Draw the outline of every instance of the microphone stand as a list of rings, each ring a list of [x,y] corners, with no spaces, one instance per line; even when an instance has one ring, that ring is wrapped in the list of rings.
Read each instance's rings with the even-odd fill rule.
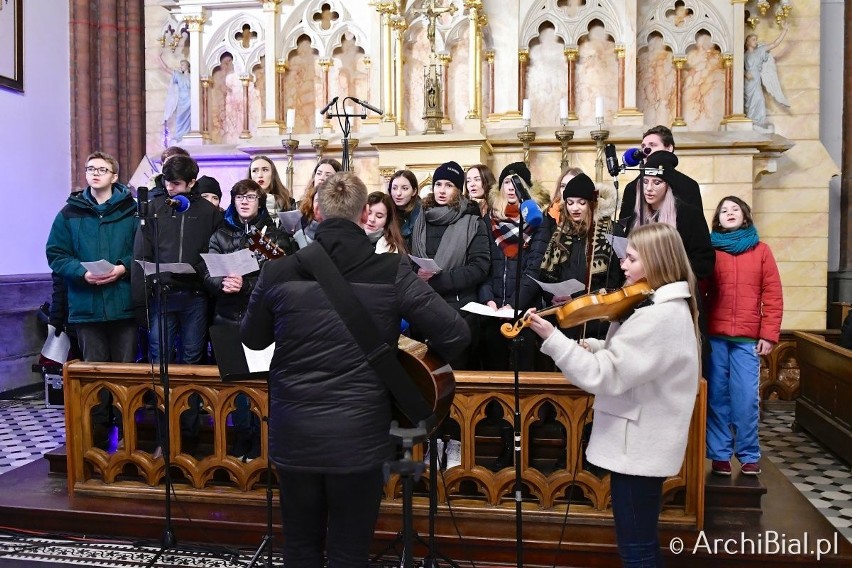
[[[520,333],[513,338],[511,347],[514,378],[514,413],[513,417],[515,482],[514,486],[516,537],[516,562],[517,568],[523,568],[523,536],[521,442],[520,386],[520,351],[524,338]],[[515,289],[515,300],[514,321],[518,321],[521,316],[520,301],[521,285],[523,274],[523,249],[524,215],[519,206],[518,228],[519,232],[519,241]],[[521,198],[518,196],[519,203]]]
[[[163,449],[165,492],[165,525],[161,539],[161,545],[159,550],[151,560],[146,564],[146,568],[154,566],[165,551],[175,547],[177,542],[172,526],[171,503],[172,482],[170,468],[171,447],[170,440],[170,401],[169,360],[170,349],[167,345],[168,336],[166,328],[167,300],[167,287],[162,284],[160,266],[159,219],[158,215],[155,211],[153,218],[155,275],[155,294],[157,301],[158,314],[159,360],[160,378],[163,388],[164,416]]]
[[[356,118],[366,119],[367,115],[365,109],[360,113],[350,113],[344,103],[342,114],[337,108],[336,98],[334,99],[335,112],[328,112],[325,118],[337,118],[341,128],[342,136],[342,171],[351,171],[350,133],[351,129],[351,118]],[[352,96],[348,96],[343,99],[343,102],[350,100],[364,108],[368,108],[375,112],[380,110]],[[382,115],[381,111],[376,114]]]

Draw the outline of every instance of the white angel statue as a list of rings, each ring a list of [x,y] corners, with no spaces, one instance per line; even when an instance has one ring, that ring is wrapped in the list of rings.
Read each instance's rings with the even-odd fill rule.
[[[771,44],[759,44],[757,35],[753,33],[746,36],[744,59],[745,77],[744,88],[745,110],[746,114],[753,122],[756,128],[760,129],[771,130],[772,126],[767,120],[766,100],[763,92],[764,88],[781,105],[790,107],[791,103],[784,94],[778,76],[775,60],[770,51],[777,47],[785,37],[788,27],[784,25],[778,37]]]
[[[169,144],[180,141],[190,129],[191,107],[191,90],[190,65],[187,60],[181,60],[179,70],[169,69],[160,55],[160,59],[165,70],[172,74],[168,86],[164,108],[163,121],[164,127],[168,128],[168,121],[174,117],[173,127],[169,137]]]

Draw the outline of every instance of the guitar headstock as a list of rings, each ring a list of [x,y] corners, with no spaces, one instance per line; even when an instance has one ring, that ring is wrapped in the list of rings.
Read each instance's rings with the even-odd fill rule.
[[[256,228],[253,227],[246,235],[249,242],[249,247],[252,251],[260,254],[269,260],[277,259],[286,256],[284,251],[268,237]]]

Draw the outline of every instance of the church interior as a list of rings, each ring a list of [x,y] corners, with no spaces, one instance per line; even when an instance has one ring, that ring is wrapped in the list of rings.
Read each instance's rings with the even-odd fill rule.
[[[266,381],[223,382],[216,365],[172,365],[170,380],[174,424],[200,394],[206,411],[201,442],[191,447],[174,431],[170,472],[156,453],[149,399],[153,365],[75,362],[56,369],[39,364],[47,329],[36,313],[50,297],[51,275],[43,252],[51,221],[71,190],[84,188],[86,156],[100,149],[121,163],[120,180],[134,190],[160,171],[163,149],[181,145],[223,189],[222,208],[230,203],[227,189],[246,176],[252,156],[268,155],[296,200],[302,197],[319,159],[337,158],[374,190],[384,191],[396,170],[412,170],[425,197],[437,166],[452,159],[464,167],[485,163],[495,172],[521,161],[544,188],[558,186],[564,168],[579,167],[597,183],[623,187],[638,174],[632,167],[611,172],[604,147],[614,144],[618,157],[640,145],[645,131],[658,124],[672,129],[680,170],[698,182],[708,227],[720,200],[733,194],[750,205],[760,236],[775,254],[783,286],[782,338],[760,362],[762,475],[713,476],[705,455],[706,383],[698,389],[682,471],[665,481],[659,536],[669,566],[852,566],[852,351],[838,344],[852,305],[852,114],[845,113],[845,93],[851,88],[852,8],[839,0],[113,0],[101,1],[3,0],[0,4],[0,30],[14,30],[17,61],[0,59],[0,141],[4,150],[1,194],[34,185],[31,174],[44,170],[39,213],[5,237],[8,257],[0,262],[0,329],[5,347],[0,357],[0,423],[19,425],[0,436],[0,517],[0,565],[33,539],[64,535],[51,551],[73,546],[77,535],[103,535],[113,543],[160,539],[168,502],[180,544],[226,545],[243,551],[236,559],[205,550],[188,553],[185,565],[242,566],[268,531],[266,441],[257,460],[239,460],[227,452],[235,396],[246,395],[258,416],[267,405]],[[518,400],[512,372],[456,371],[456,394],[448,413],[461,441],[458,465],[414,481],[411,517],[420,537],[433,528],[440,553],[462,565],[517,565],[520,550],[528,566],[618,566],[608,476],[583,456],[592,396],[553,373],[524,373]],[[397,563],[406,479],[393,473],[386,485],[374,543],[377,566]],[[101,449],[93,440],[90,411],[106,387],[125,416],[123,444]],[[522,419],[520,534],[513,462],[501,461],[502,441],[517,409]],[[429,490],[434,481],[438,514],[429,526]],[[280,517],[275,509],[271,550],[280,544]],[[423,539],[413,550],[419,559],[432,550]],[[717,543],[750,541],[732,552]],[[169,473],[172,496],[164,500],[165,473]],[[423,462],[426,449],[416,446],[412,458]]]

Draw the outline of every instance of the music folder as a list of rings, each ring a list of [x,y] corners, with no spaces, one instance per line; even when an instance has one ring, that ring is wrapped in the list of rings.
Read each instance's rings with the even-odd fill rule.
[[[263,350],[253,350],[246,347],[240,340],[240,326],[236,324],[218,324],[210,327],[210,336],[222,382],[231,382],[256,379],[267,380],[274,349],[274,343]]]

